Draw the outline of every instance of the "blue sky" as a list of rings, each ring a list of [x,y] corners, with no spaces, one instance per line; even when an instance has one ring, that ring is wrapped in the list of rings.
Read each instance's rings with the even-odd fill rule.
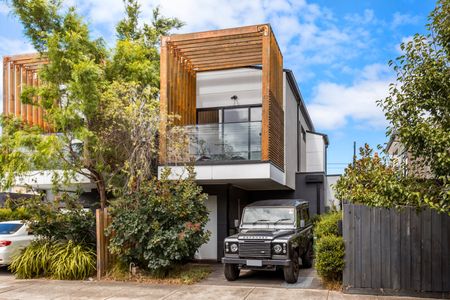
[[[387,142],[385,132],[386,122],[380,109],[375,105],[375,101],[387,95],[388,85],[395,79],[392,71],[387,65],[388,61],[400,55],[399,44],[409,40],[416,33],[424,33],[428,15],[436,2],[428,0],[344,0],[334,1],[318,0],[314,1],[298,0],[160,0],[142,1],[143,17],[148,19],[154,6],[159,4],[164,15],[178,17],[186,23],[180,32],[189,32],[263,23],[271,23],[283,52],[284,58],[284,67],[293,70],[317,131],[328,134],[330,139],[328,158],[328,173],[341,173],[345,167],[352,159],[354,140],[359,147],[366,142],[374,146]],[[112,44],[114,40],[114,26],[123,14],[122,0],[101,0],[95,1],[72,0],[66,1],[67,5],[75,5],[88,22],[94,36],[103,36],[108,43]],[[33,50],[24,36],[22,28],[5,4],[0,1],[0,56],[11,54],[32,52]]]

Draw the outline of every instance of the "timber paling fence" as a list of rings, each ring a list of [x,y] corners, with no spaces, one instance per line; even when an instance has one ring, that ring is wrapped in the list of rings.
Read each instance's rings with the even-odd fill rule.
[[[427,209],[417,213],[413,207],[405,207],[400,210],[370,207],[363,205],[343,204],[343,235],[345,243],[345,267],[343,277],[344,292],[352,293],[389,294],[406,295],[423,294],[435,297],[450,298],[450,216]]]
[[[111,217],[108,212],[107,208],[102,209],[97,209],[96,212],[96,259],[97,279],[99,280],[106,275],[107,270],[109,266],[112,262],[113,258],[108,249],[109,243],[109,238],[105,234],[105,230],[111,223]]]

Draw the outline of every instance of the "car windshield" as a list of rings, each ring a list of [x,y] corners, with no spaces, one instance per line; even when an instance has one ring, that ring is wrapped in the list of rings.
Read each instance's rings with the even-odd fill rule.
[[[254,224],[252,225],[268,223],[269,224],[293,224],[295,220],[295,209],[291,207],[247,207],[244,211],[243,220],[243,224]]]
[[[0,234],[13,234],[19,230],[23,225],[24,224],[7,223],[4,223],[0,224]]]

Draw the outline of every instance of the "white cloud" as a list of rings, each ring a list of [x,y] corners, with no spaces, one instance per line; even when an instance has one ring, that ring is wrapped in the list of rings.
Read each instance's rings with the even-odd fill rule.
[[[397,12],[395,14],[394,12],[393,19],[391,25],[392,28],[394,29],[400,26],[407,25],[412,25],[417,24],[420,20],[420,18],[421,17],[408,14],[404,14]]]
[[[233,27],[263,23],[271,23],[286,61],[293,61],[305,70],[297,76],[302,80],[308,73],[304,68],[309,65],[316,64],[328,64],[353,58],[357,55],[359,50],[370,46],[370,33],[361,26],[357,28],[339,20],[335,19],[331,11],[324,7],[310,3],[305,0],[201,0],[150,0],[148,1],[141,1],[144,20],[150,20],[153,7],[160,6],[163,15],[180,18],[186,24],[179,32],[190,32]],[[91,24],[106,27],[113,35],[113,26],[123,17],[123,5],[122,0],[100,0],[94,1],[82,0],[76,2],[78,9],[87,16]],[[373,11],[367,10],[363,18],[375,19]]]
[[[377,21],[373,10],[369,9],[365,9],[363,14],[349,14],[344,17],[345,20],[358,24],[369,24]]]
[[[35,51],[32,45],[28,43],[25,39],[18,39],[8,38],[1,36],[0,37],[0,55],[6,55],[21,54],[25,53],[36,52]]]
[[[6,3],[2,2],[0,2],[0,14],[4,14],[4,15],[8,14],[10,10]]]
[[[383,113],[380,108],[376,106],[376,100],[381,99],[387,96],[389,83],[393,80],[392,75],[386,66],[378,64],[367,65],[360,73],[358,80],[349,85],[327,82],[319,83],[314,92],[313,99],[307,107],[315,123],[318,128],[331,130],[341,128],[347,125],[349,119],[354,120],[364,126],[379,128],[384,128],[387,124]]]

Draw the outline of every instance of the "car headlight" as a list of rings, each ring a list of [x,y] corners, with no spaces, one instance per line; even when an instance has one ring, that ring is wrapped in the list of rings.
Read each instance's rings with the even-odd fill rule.
[[[275,254],[280,254],[282,251],[282,246],[279,244],[275,244],[273,248]]]
[[[232,253],[236,253],[238,250],[238,245],[236,243],[232,243],[230,246],[230,250]]]

